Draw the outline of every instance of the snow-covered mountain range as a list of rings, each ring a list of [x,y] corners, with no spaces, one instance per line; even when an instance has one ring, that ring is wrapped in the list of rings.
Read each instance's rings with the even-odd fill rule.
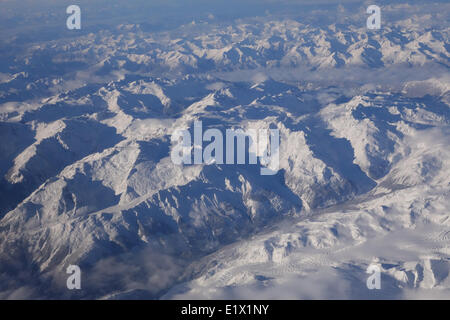
[[[450,297],[450,97],[448,4],[438,3],[420,15],[406,5],[385,6],[388,13],[409,9],[413,14],[405,19],[387,21],[381,30],[366,30],[364,13],[359,24],[340,7],[340,21],[322,26],[279,15],[238,19],[232,22],[216,21],[214,17],[158,32],[148,31],[143,24],[125,24],[78,36],[18,45],[16,51],[1,50],[3,59],[0,79],[0,298],[385,298]],[[274,176],[260,176],[258,165],[176,165],[170,160],[171,134],[179,128],[191,128],[197,119],[209,128],[277,128],[280,133],[280,171]],[[367,290],[365,268],[376,262],[383,270],[382,290]],[[71,291],[66,289],[66,267],[72,263],[81,267],[83,290]],[[14,44],[14,38],[3,42]]]

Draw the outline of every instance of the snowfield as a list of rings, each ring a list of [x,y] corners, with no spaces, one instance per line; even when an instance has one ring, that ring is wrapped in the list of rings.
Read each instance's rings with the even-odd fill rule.
[[[387,21],[381,30],[372,31],[341,12],[336,23],[326,24],[276,15],[237,19],[232,22],[211,20],[185,24],[173,29],[154,32],[137,23],[117,26],[66,38],[40,40],[10,51],[1,48],[0,94],[0,298],[5,299],[129,299],[387,299],[450,298],[450,85],[449,4],[440,3],[418,10],[408,6],[385,5]],[[170,158],[172,132],[181,129],[193,129],[194,121],[202,121],[204,128],[270,128],[280,130],[280,170],[273,176],[260,176],[260,165],[175,165]],[[82,271],[82,291],[66,289],[67,266],[78,265]],[[368,290],[366,268],[374,263],[381,268],[381,290]],[[412,14],[404,19],[394,19],[402,9]],[[11,46],[20,37],[0,41]]]

